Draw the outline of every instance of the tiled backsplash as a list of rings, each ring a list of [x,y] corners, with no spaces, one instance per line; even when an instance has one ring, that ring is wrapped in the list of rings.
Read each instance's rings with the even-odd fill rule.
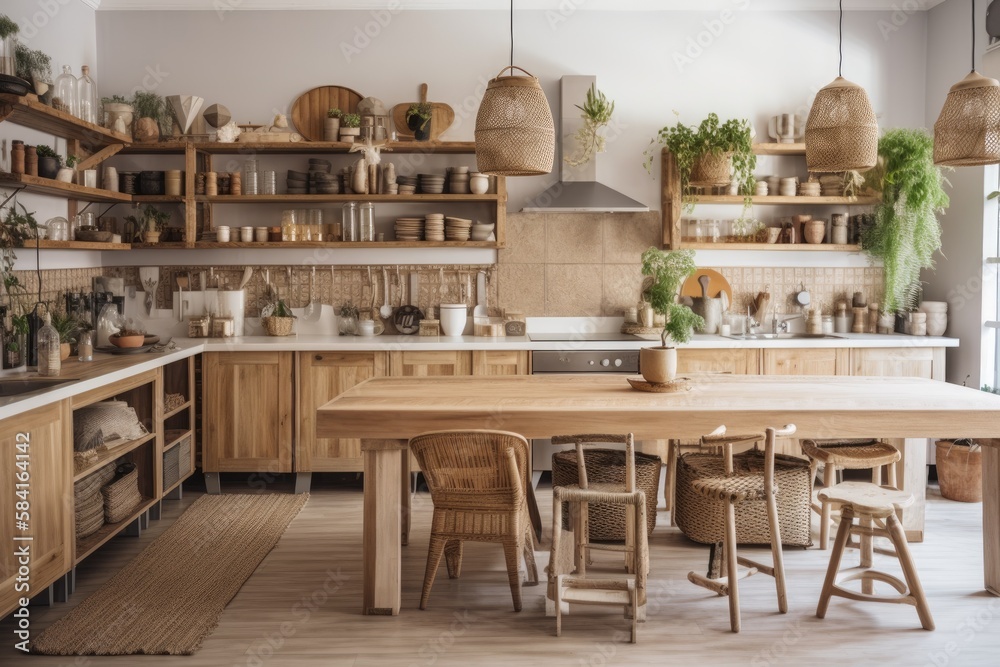
[[[68,291],[77,292],[92,290],[92,278],[104,275],[105,270],[100,268],[84,268],[80,269],[58,269],[42,271],[42,285],[41,302],[46,303],[54,303],[59,299],[59,306],[62,307],[62,294]],[[27,288],[27,296],[25,301],[33,305],[38,298],[38,272],[31,270],[13,271],[13,275]],[[7,304],[6,293],[2,303]]]

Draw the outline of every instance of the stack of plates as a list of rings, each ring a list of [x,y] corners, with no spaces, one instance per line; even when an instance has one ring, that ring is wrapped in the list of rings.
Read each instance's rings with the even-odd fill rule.
[[[398,194],[402,195],[413,194],[416,192],[417,182],[417,177],[413,176],[409,176],[397,175]]]
[[[395,226],[395,236],[397,241],[418,241],[422,240],[424,228],[424,219],[413,217],[402,217],[396,219]]]
[[[439,213],[434,213],[425,215],[424,228],[425,241],[445,241],[445,228],[444,215]]]
[[[445,217],[445,223],[446,231],[445,235],[447,241],[465,241],[469,240],[472,221],[468,219],[464,219],[452,217]]]
[[[819,176],[820,192],[821,196],[844,196],[844,176],[841,174],[827,174]]]
[[[809,182],[800,183],[798,192],[799,196],[819,197],[821,193],[821,183],[814,181],[807,181]]]
[[[489,241],[495,226],[493,223],[482,223],[476,222],[471,228],[471,241]]]
[[[445,176],[429,174],[419,174],[419,189],[421,193],[432,194],[441,194],[444,192]]]
[[[450,194],[470,194],[469,181],[469,174],[468,167],[463,166],[449,169],[448,190]]]
[[[309,173],[292,170],[288,170],[286,184],[287,190],[287,194],[308,194],[309,190]]]

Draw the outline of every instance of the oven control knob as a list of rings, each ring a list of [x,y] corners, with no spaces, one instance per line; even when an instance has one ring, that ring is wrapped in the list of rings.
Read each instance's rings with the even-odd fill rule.
[[[604,359],[601,361],[601,365],[604,367],[608,367],[610,364],[610,360],[608,359]]]
[[[621,359],[616,358],[614,362],[615,367],[621,367],[623,362],[622,361]]]
[[[591,360],[587,363],[592,366],[595,365],[595,361],[593,360]]]

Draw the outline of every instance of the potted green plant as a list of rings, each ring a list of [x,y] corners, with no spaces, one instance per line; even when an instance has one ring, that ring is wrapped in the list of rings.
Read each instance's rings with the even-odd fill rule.
[[[749,121],[745,119],[731,119],[721,123],[716,113],[710,113],[697,127],[685,125],[678,121],[675,125],[662,128],[650,143],[665,146],[672,154],[678,169],[682,194],[686,207],[691,208],[696,199],[689,190],[690,185],[726,185],[735,183],[739,193],[745,195],[747,207],[752,203],[750,199],[755,189],[755,179],[756,157],[753,151],[752,131]],[[647,148],[645,167],[650,172],[656,151]]]
[[[72,183],[75,173],[75,167],[79,160],[78,156],[72,155],[68,155],[65,162],[65,166],[60,167],[56,175],[56,180],[67,183]]]
[[[51,100],[51,85],[53,80],[51,68],[51,57],[39,50],[33,50],[23,43],[17,42],[15,53],[15,67],[17,76],[31,83],[36,94],[43,103],[50,104]]]
[[[923,129],[891,129],[880,138],[878,150],[878,164],[865,175],[866,185],[881,193],[881,199],[873,211],[874,223],[863,230],[860,246],[873,258],[883,260],[884,290],[881,306],[882,313],[893,313],[911,310],[918,305],[921,269],[934,267],[934,254],[941,248],[941,229],[937,216],[947,208],[950,200],[944,190],[945,181],[940,168],[933,163],[933,137]]]
[[[338,140],[342,113],[341,109],[337,108],[332,108],[327,111],[327,116],[324,122],[324,140],[333,142]]]
[[[5,15],[0,14],[0,74],[10,76],[16,75],[16,47],[17,41],[16,36],[19,31],[19,24]]]
[[[36,145],[36,153],[38,157],[38,175],[43,178],[55,179],[62,165],[62,158],[50,146],[44,145]]]
[[[588,91],[584,105],[575,105],[581,112],[583,126],[573,135],[577,148],[576,154],[564,158],[565,162],[572,166],[580,166],[587,163],[597,153],[605,152],[605,137],[600,134],[601,130],[609,124],[614,110],[614,101],[609,101],[603,92],[596,88],[596,83]]]
[[[79,323],[77,319],[69,314],[56,311],[52,315],[51,324],[59,335],[60,341],[60,358],[63,362],[70,356],[71,350],[71,345],[76,342],[76,335],[79,328]]]
[[[961,502],[981,502],[983,498],[982,493],[982,453],[980,445],[973,440],[967,439],[940,439],[935,442],[936,468],[941,494],[944,498]]]
[[[274,305],[273,309],[269,315],[262,317],[262,323],[268,335],[273,336],[286,336],[291,334],[294,322],[296,317],[282,299],[278,299]]]
[[[340,141],[353,143],[360,134],[360,127],[361,119],[359,114],[353,113],[347,113],[341,115],[340,129],[339,133]]]
[[[125,217],[126,225],[130,225],[135,229],[136,233],[142,235],[143,242],[153,244],[158,243],[160,239],[160,235],[170,219],[170,213],[158,209],[151,204],[147,204],[143,208],[140,216],[129,215]]]
[[[408,108],[405,115],[407,126],[414,134],[415,140],[422,141],[430,140],[432,117],[432,107],[428,102],[412,103]]]
[[[135,92],[131,103],[135,120],[132,133],[135,141],[147,143],[159,141],[161,136],[169,135],[171,130],[171,115],[165,100],[154,92],[140,90]]]
[[[110,98],[106,97],[102,98],[102,106],[104,114],[104,126],[115,131],[128,135],[134,119],[134,109],[132,104],[124,97],[120,95],[114,95]]]
[[[693,250],[664,251],[651,246],[641,257],[643,275],[652,277],[652,283],[647,291],[649,302],[654,312],[665,317],[665,325],[661,332],[661,346],[640,349],[640,372],[647,381],[653,383],[666,383],[672,381],[676,375],[677,361],[677,349],[668,342],[682,344],[689,341],[695,328],[704,327],[704,319],[695,314],[689,307],[678,302],[679,292],[684,281],[696,271]]]
[[[26,338],[29,332],[28,314],[31,310],[31,300],[26,288],[14,272],[16,257],[15,250],[23,246],[25,242],[37,233],[37,223],[33,215],[14,197],[0,223],[0,274],[7,303],[0,307],[2,326],[3,347],[2,366],[5,369],[21,367],[25,362]]]

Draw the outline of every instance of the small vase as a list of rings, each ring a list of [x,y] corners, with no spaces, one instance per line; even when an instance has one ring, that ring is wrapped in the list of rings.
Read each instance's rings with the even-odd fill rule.
[[[56,178],[60,169],[60,162],[58,158],[48,157],[38,157],[38,176],[43,178],[54,179]]]
[[[644,379],[648,382],[656,384],[668,383],[674,380],[677,370],[677,349],[673,347],[640,348],[640,371]]]
[[[70,343],[60,343],[60,361],[66,361],[69,357],[71,353],[71,347]]]
[[[826,231],[826,222],[823,220],[810,220],[804,223],[804,238],[807,244],[819,244],[823,243],[824,238]]]
[[[143,239],[145,243],[155,244],[159,242],[160,238],[161,232],[157,231],[147,231],[143,233]]]
[[[407,125],[410,130],[413,131],[415,140],[420,141],[426,141],[430,139],[432,118],[424,119],[414,115],[407,118]]]
[[[324,120],[324,140],[326,141],[333,142],[338,141],[340,128],[340,117],[331,118],[329,117]]]
[[[353,128],[341,127],[339,131],[340,142],[353,143],[360,134],[360,128]]]
[[[135,121],[135,125],[133,129],[133,137],[135,141],[145,143],[150,143],[159,141],[160,137],[160,129],[156,120],[152,118],[140,118]]]
[[[74,168],[67,167],[63,167],[58,170],[56,176],[56,180],[60,182],[71,183],[73,179],[75,172]]]

